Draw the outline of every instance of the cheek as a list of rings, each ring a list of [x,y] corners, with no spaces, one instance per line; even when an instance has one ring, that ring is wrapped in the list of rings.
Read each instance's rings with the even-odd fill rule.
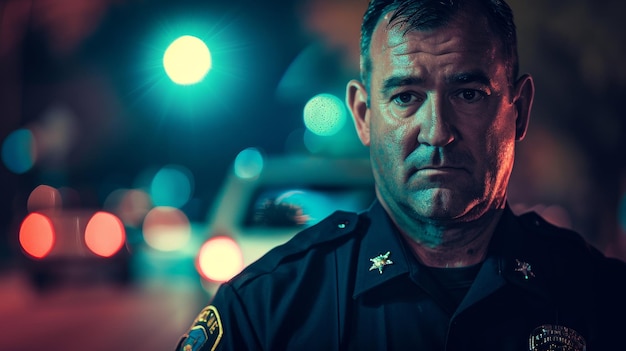
[[[509,173],[513,163],[515,140],[515,132],[514,123],[502,125],[503,124],[494,123],[491,128],[489,128],[485,139],[484,152],[489,158],[488,162],[494,173]]]
[[[387,124],[383,125],[377,126],[373,129],[372,139],[370,147],[370,151],[373,164],[377,171],[381,175],[386,175],[385,178],[394,179],[402,176],[404,160],[410,147],[407,147],[406,139],[407,135],[407,128],[403,126],[394,126]]]
[[[374,134],[372,143],[376,142],[378,149],[384,150],[387,158],[392,159],[396,162],[400,161],[414,151],[417,146],[417,135],[414,136],[416,128],[411,127],[410,120],[386,117],[380,117],[374,125],[372,130]]]
[[[477,127],[475,130],[478,134],[482,134],[484,141],[489,152],[505,152],[509,145],[515,141],[515,136],[516,132],[515,127],[515,115],[513,110],[502,101],[482,115],[493,116],[490,118],[486,119],[482,125]]]

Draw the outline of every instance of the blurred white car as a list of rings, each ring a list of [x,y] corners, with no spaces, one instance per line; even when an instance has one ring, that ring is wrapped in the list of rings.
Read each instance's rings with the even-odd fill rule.
[[[336,210],[359,211],[368,208],[375,196],[369,158],[338,159],[315,157],[293,157],[268,158],[264,160],[262,169],[258,176],[248,179],[237,176],[234,168],[229,172],[209,214],[208,229],[208,240],[201,246],[196,263],[199,274],[209,283],[219,283],[229,279],[272,248],[285,242],[301,230],[316,223]]]

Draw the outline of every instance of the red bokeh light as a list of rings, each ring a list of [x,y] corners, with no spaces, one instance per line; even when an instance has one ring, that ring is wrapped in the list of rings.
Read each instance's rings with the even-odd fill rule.
[[[54,245],[55,239],[55,231],[51,220],[43,214],[37,213],[30,213],[22,222],[19,233],[19,241],[22,248],[26,253],[35,258],[41,259],[50,253]]]

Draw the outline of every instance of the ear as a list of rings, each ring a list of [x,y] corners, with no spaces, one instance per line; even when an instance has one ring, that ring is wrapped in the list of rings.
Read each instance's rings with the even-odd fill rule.
[[[370,145],[370,111],[368,105],[368,94],[366,89],[360,81],[352,80],[347,84],[346,93],[346,104],[352,115],[357,133],[363,145],[368,146]]]
[[[513,102],[517,113],[516,122],[516,140],[521,141],[525,137],[529,123],[530,114],[534,97],[535,89],[533,80],[531,76],[527,74],[525,74],[518,79],[515,84],[515,93]]]

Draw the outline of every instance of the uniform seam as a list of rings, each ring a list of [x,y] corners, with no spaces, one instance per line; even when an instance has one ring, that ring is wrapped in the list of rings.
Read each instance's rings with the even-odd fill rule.
[[[246,321],[250,328],[253,332],[255,342],[257,347],[259,347],[259,350],[263,350],[262,344],[259,336],[257,330],[253,326],[251,319],[247,312],[249,310],[245,306],[241,297],[235,287],[227,283],[224,284],[231,290],[234,297],[237,302],[242,308],[244,312],[243,315]]]

